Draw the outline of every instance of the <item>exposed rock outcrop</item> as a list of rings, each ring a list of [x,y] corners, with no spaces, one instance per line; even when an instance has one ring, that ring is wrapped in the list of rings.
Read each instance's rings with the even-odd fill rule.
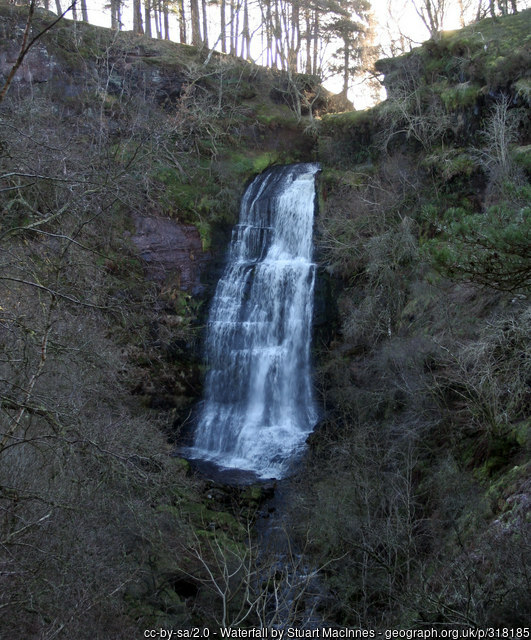
[[[171,279],[183,290],[195,296],[201,294],[203,289],[200,280],[201,272],[209,258],[209,254],[203,251],[200,235],[196,227],[192,225],[184,225],[170,219],[153,216],[144,216],[136,215],[134,219],[136,232],[132,239],[140,252],[140,256],[146,264],[148,277],[163,285],[167,281]]]

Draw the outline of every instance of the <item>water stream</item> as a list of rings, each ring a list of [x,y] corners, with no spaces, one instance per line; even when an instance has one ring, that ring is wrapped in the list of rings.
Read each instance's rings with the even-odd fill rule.
[[[205,386],[205,396],[198,418],[194,444],[187,453],[188,457],[211,461],[223,468],[248,470],[260,478],[283,477],[300,452],[318,417],[311,385],[310,349],[315,266],[312,260],[312,242],[315,199],[315,177],[320,165],[306,163],[270,168],[254,179],[242,198],[239,223],[234,229],[226,268],[217,286],[208,321],[206,351],[208,370]]]

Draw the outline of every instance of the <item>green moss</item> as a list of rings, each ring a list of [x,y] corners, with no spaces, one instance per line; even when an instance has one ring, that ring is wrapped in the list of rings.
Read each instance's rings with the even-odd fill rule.
[[[517,493],[520,485],[529,476],[530,464],[524,464],[514,465],[502,473],[496,474],[491,478],[487,480],[488,484],[486,494],[487,498],[490,502],[493,513],[497,513],[506,511],[508,506],[506,500],[511,495]]]
[[[265,493],[261,485],[250,485],[241,493],[240,497],[240,501],[242,505],[251,511],[251,516],[256,511],[265,498]]]
[[[531,145],[517,147],[512,150],[512,156],[516,164],[526,171],[529,174],[531,174]]]
[[[191,501],[189,496],[183,495],[178,507],[165,504],[158,507],[158,511],[173,515],[179,521],[188,520],[197,532],[201,531],[205,531],[209,534],[215,532],[224,532],[229,535],[233,541],[244,540],[246,536],[246,530],[233,515],[225,511],[218,511],[211,509],[202,503]]]
[[[511,435],[520,447],[524,447],[528,449],[529,447],[531,436],[531,419],[523,421],[512,429]]]
[[[197,228],[201,238],[202,248],[205,252],[210,250],[212,246],[212,228],[209,222],[201,220],[195,224],[196,228]]]
[[[186,474],[184,475],[189,475],[191,471],[191,466],[189,461],[184,458],[172,458],[172,462],[175,467],[182,473]]]
[[[363,164],[355,166],[351,170],[326,167],[323,171],[321,178],[322,183],[326,189],[334,189],[343,186],[355,187],[360,187],[366,184],[367,178],[375,173],[376,169],[375,165],[369,164]]]
[[[447,110],[455,110],[459,108],[469,107],[475,103],[481,92],[481,86],[474,84],[462,83],[455,86],[446,87],[440,92],[440,96]]]
[[[271,128],[279,126],[291,128],[296,128],[298,124],[295,114],[291,111],[287,105],[274,104],[258,99],[249,102],[255,113],[256,120],[261,124]]]
[[[528,68],[530,63],[529,46],[531,39],[529,33],[530,9],[523,12],[493,19],[489,18],[456,31],[448,31],[441,34],[440,38],[430,41],[408,53],[393,59],[384,59],[376,63],[377,70],[385,74],[386,85],[391,88],[404,76],[404,71],[414,69],[420,84],[438,86],[435,90],[441,97],[447,109],[471,106],[478,97],[480,88],[484,87],[485,91],[502,88],[518,82],[517,90],[523,96],[529,96]]]
[[[355,129],[357,128],[371,126],[373,122],[375,113],[375,109],[369,109],[365,110],[344,112],[336,114],[327,114],[322,117],[321,124],[321,130],[325,135],[334,134],[342,131]]]
[[[493,19],[489,18],[468,26],[458,31],[443,33],[441,40],[441,55],[449,55],[461,58],[465,63],[461,65],[475,78],[490,85],[506,84],[508,79],[512,78],[517,79],[521,73],[525,73],[529,63],[529,59],[524,52],[526,45],[530,41],[529,26],[531,11],[529,9],[520,13]],[[473,67],[466,63],[473,63]]]
[[[326,164],[338,168],[347,168],[355,164],[362,164],[372,160],[375,155],[374,138],[379,126],[380,107],[366,110],[324,115],[321,121],[319,131],[319,158]]]
[[[185,175],[177,169],[169,166],[159,166],[152,175],[153,179],[163,184],[164,188],[159,197],[159,201],[163,208],[165,214],[183,221],[199,225],[201,221],[200,214],[210,214],[218,208],[219,204],[218,194],[219,186],[211,179],[207,179],[198,169],[195,174]],[[207,241],[209,231],[203,226],[203,235]]]
[[[253,175],[260,173],[270,166],[280,161],[280,155],[273,151],[245,150],[235,150],[227,153],[227,159],[231,164],[231,170],[240,178],[248,179]]]

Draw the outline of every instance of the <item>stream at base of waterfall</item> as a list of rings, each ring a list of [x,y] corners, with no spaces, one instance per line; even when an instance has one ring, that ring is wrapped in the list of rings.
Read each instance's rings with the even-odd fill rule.
[[[320,168],[315,162],[272,167],[254,179],[242,198],[239,223],[234,227],[226,268],[217,286],[210,311],[207,330],[205,396],[198,414],[193,446],[183,452],[187,457],[209,461],[223,468],[247,470],[260,478],[283,477],[304,446],[307,437],[317,421],[317,412],[312,390],[310,352],[315,265],[312,261],[312,243],[315,202],[315,177]]]

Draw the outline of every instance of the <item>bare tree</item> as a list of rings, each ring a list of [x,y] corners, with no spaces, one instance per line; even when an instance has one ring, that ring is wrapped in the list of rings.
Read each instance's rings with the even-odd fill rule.
[[[447,7],[446,0],[412,0],[416,11],[432,38],[437,38],[442,29]]]

